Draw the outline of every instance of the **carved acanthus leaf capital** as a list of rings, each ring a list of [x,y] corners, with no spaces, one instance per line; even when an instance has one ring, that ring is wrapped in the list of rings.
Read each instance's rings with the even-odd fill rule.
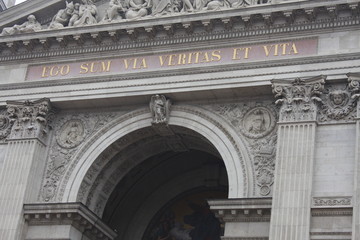
[[[272,83],[273,92],[277,99],[275,103],[281,105],[280,116],[280,121],[311,121],[316,119],[317,107],[318,103],[322,102],[320,95],[323,94],[326,77],[321,75],[313,78],[307,79],[302,79],[298,78],[292,81],[284,80],[273,80]]]
[[[53,111],[49,99],[45,98],[35,101],[24,101],[26,102],[8,101],[7,104],[7,113],[11,123],[13,123],[12,129],[8,139],[15,139],[38,138],[41,140],[45,140],[47,134],[50,127],[49,122],[53,115]]]

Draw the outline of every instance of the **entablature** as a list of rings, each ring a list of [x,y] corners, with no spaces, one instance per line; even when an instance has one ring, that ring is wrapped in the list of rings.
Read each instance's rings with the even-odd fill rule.
[[[82,54],[100,52],[105,52],[137,48],[165,46],[174,44],[195,43],[211,41],[218,41],[229,39],[239,40],[267,36],[271,34],[277,35],[293,33],[300,34],[309,31],[331,31],[335,28],[341,28],[342,32],[346,28],[358,28],[360,23],[359,10],[359,1],[349,1],[345,4],[341,0],[323,1],[297,1],[279,3],[276,7],[272,4],[255,5],[236,9],[232,8],[219,11],[205,11],[193,13],[183,13],[175,15],[166,15],[158,17],[141,18],[137,20],[130,20],[77,27],[66,27],[55,30],[41,30],[33,33],[21,34],[0,37],[0,61],[7,61],[56,56],[64,56],[74,54]]]

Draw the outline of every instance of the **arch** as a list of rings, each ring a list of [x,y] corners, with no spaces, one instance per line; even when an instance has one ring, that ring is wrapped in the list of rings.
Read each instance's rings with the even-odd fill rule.
[[[229,198],[244,198],[250,196],[254,180],[249,156],[244,143],[232,126],[219,116],[207,110],[198,107],[183,105],[173,106],[170,114],[169,125],[184,127],[192,130],[198,133],[207,139],[216,148],[224,162],[228,176],[229,190]],[[115,119],[87,141],[75,157],[71,165],[68,169],[60,186],[60,198],[62,202],[75,202],[82,182],[87,172],[99,155],[107,149],[112,143],[121,138],[134,131],[151,126],[152,117],[148,109],[140,109]]]

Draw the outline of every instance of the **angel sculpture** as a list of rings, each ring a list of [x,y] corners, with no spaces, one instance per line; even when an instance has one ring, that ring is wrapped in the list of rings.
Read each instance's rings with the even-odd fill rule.
[[[153,119],[152,123],[155,124],[167,123],[169,119],[169,116],[171,103],[169,99],[167,100],[165,96],[161,95],[155,95],[151,97],[150,105],[150,109]]]

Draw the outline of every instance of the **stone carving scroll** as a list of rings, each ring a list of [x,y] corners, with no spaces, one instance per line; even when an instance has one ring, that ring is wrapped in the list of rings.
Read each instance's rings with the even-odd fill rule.
[[[293,81],[279,80],[273,80],[272,83],[273,93],[275,94],[275,98],[277,98],[276,104],[281,105],[280,114],[280,121],[286,122],[291,121],[311,121],[316,120],[317,112],[319,106],[322,102],[321,95],[324,91],[324,87],[326,76],[319,76],[309,79],[302,79],[298,78]]]

